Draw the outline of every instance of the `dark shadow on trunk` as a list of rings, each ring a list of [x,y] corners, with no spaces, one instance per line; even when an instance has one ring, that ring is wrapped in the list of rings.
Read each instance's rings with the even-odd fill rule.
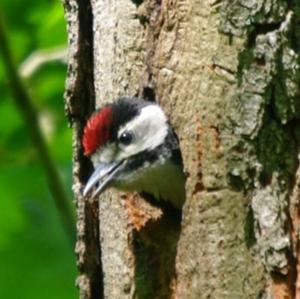
[[[139,232],[135,231],[133,235],[134,254],[136,258],[135,277],[136,293],[136,297],[142,299],[151,299],[155,298],[164,299],[171,298],[175,281],[175,260],[177,252],[177,245],[181,230],[181,211],[165,210],[162,218],[157,221],[152,221],[149,223]]]

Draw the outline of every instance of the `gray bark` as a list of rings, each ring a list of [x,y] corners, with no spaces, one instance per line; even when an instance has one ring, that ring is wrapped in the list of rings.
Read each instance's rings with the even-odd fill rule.
[[[299,225],[299,198],[300,182],[298,166],[299,142],[299,35],[299,17],[300,5],[295,1],[266,0],[240,1],[187,1],[173,0],[159,1],[149,0],[145,1],[65,0],[70,45],[69,68],[66,94],[67,112],[73,122],[74,134],[74,188],[78,209],[78,236],[77,249],[79,272],[78,284],[82,298],[198,298],[300,298],[298,287]],[[123,95],[138,95],[158,102],[166,111],[179,138],[187,177],[186,187],[187,199],[182,212],[182,222],[170,217],[167,211],[153,207],[137,195],[108,191],[97,201],[83,199],[80,192],[91,170],[90,162],[83,156],[80,141],[83,127],[92,110]]]

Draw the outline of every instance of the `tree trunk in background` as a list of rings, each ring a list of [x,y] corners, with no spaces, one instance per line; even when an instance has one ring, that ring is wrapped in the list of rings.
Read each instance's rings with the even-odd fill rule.
[[[76,198],[78,221],[78,239],[76,250],[80,274],[77,281],[82,299],[157,298],[195,299],[204,298],[236,299],[247,298],[300,298],[299,210],[300,172],[298,161],[300,133],[299,118],[300,103],[299,92],[300,4],[296,1],[266,0],[206,1],[148,0],[144,1],[64,0],[69,36],[69,68],[66,92],[66,106],[74,131],[74,190]],[[113,191],[105,192],[99,201],[83,199],[80,192],[91,171],[91,163],[83,156],[80,140],[86,119],[95,108],[124,95],[138,95],[158,102],[167,113],[180,140],[187,180],[186,187],[187,199],[183,212],[181,224],[165,212],[152,207],[136,195],[126,195]]]

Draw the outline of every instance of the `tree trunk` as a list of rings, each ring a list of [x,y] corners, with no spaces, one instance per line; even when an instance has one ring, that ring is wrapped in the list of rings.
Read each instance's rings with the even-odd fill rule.
[[[266,0],[181,1],[177,0],[114,1],[96,0],[64,0],[69,36],[69,68],[66,92],[66,106],[74,131],[74,190],[76,198],[78,221],[78,239],[76,250],[80,275],[77,281],[82,299],[109,298],[172,298],[181,299],[218,298],[222,299],[259,298],[300,298],[299,263],[299,211],[300,169],[298,163],[300,133],[299,118],[300,114],[299,83],[300,4],[296,1]],[[155,208],[137,195],[107,191],[98,200],[84,200],[80,193],[91,171],[91,164],[83,155],[80,141],[84,124],[93,110],[105,103],[125,95],[135,95],[157,101],[167,113],[179,138],[187,177],[186,188],[187,199],[182,212],[182,218],[172,218],[167,210]]]

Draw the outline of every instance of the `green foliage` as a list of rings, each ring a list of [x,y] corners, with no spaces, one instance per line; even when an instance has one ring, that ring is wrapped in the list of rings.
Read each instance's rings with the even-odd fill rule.
[[[5,72],[0,57],[0,117],[1,121],[0,132],[0,195],[1,199],[0,218],[0,298],[24,298],[65,299],[77,298],[77,292],[74,285],[76,275],[75,258],[72,247],[64,231],[52,198],[50,194],[38,154],[33,146],[23,121],[16,107],[9,91]],[[62,7],[60,1],[32,0],[25,1],[19,0],[2,0],[0,9],[4,14],[6,27],[13,56],[18,67],[32,54],[41,50],[54,51],[59,48],[66,48],[66,33]],[[64,114],[63,92],[66,73],[66,65],[58,60],[44,64],[26,79],[25,84],[33,99],[39,113],[41,124],[51,151],[57,163],[62,178],[71,200],[71,131],[68,127]]]

